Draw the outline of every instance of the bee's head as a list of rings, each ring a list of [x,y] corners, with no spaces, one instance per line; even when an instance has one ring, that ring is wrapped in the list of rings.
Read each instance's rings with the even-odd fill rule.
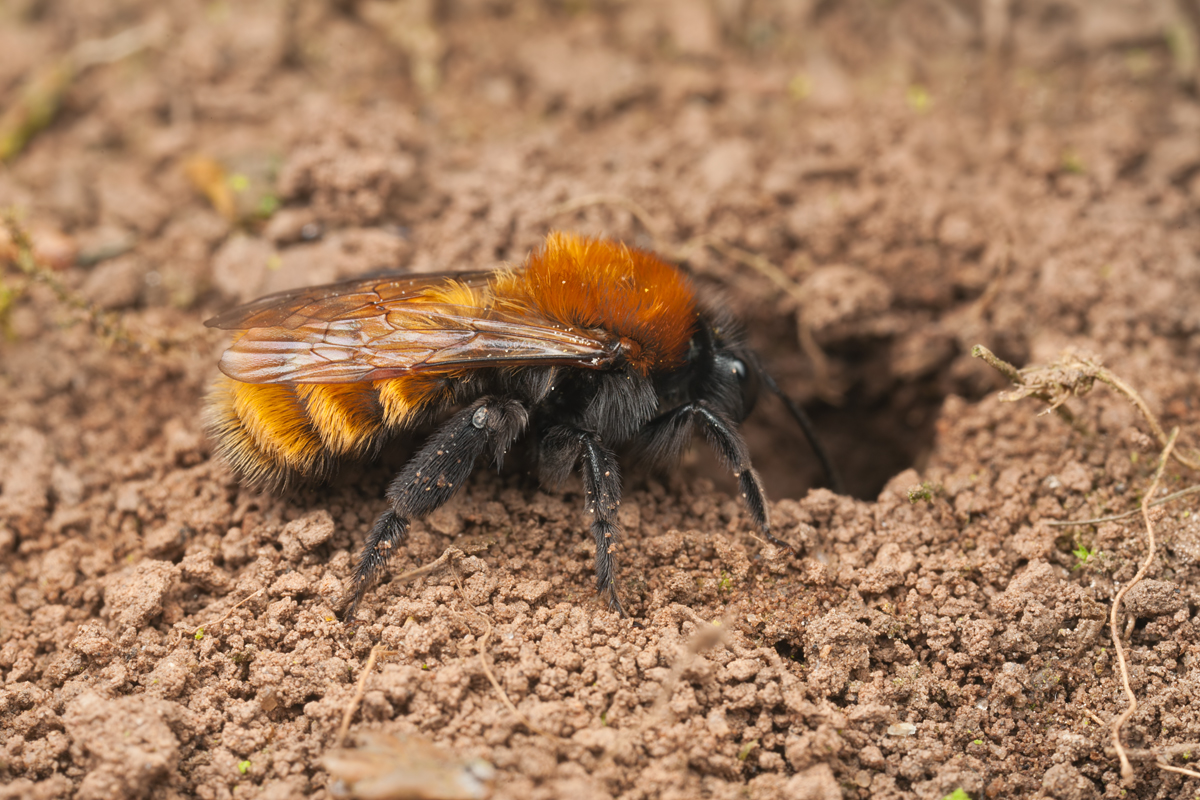
[[[746,346],[737,327],[718,311],[710,316],[701,316],[698,328],[689,345],[687,368],[677,373],[668,391],[677,401],[703,400],[736,423],[742,422],[754,409],[760,390],[764,387],[781,399],[808,439],[827,476],[830,487],[841,493],[840,478],[818,440],[812,422],[804,411],[785,393],[762,366],[755,353]]]
[[[693,398],[704,398],[722,411],[734,422],[742,422],[753,411],[762,383],[762,373],[756,356],[744,345],[739,331],[733,324],[723,320],[712,322],[702,319],[700,327],[692,341],[689,359],[693,365],[690,393]]]

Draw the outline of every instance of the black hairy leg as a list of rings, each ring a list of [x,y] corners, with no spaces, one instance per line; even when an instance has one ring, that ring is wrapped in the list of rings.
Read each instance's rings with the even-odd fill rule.
[[[695,421],[699,420],[702,424],[706,438],[724,464],[738,480],[740,494],[752,518],[770,542],[793,551],[794,547],[771,533],[763,485],[751,463],[747,446],[732,420],[705,401],[700,400],[682,405],[650,421],[643,429],[643,452],[650,462],[661,465],[674,462],[691,439]]]
[[[607,598],[609,606],[623,617],[628,617],[621,603],[615,580],[616,570],[614,552],[620,536],[620,528],[616,515],[620,502],[621,487],[620,476],[616,458],[595,433],[564,425],[557,425],[548,429],[541,438],[541,474],[543,482],[549,485],[561,483],[576,463],[580,463],[585,493],[585,508],[592,518],[590,526],[596,545],[595,570],[598,591]]]
[[[344,618],[345,622],[350,623],[365,592],[388,562],[393,549],[402,545],[412,519],[427,515],[448,501],[469,476],[478,457],[490,448],[498,464],[527,423],[527,412],[518,402],[482,398],[453,416],[437,430],[405,466],[388,487],[387,498],[391,507],[379,517],[366,541],[355,572],[352,598]]]

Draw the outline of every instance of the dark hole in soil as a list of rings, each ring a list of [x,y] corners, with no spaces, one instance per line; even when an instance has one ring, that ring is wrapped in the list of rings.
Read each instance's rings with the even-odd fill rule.
[[[860,383],[851,387],[838,407],[819,401],[805,405],[805,410],[812,419],[822,443],[841,478],[843,494],[873,501],[891,478],[909,467],[919,467],[933,443],[936,417],[946,396],[936,375],[921,381],[899,385],[884,394],[866,390]],[[772,499],[801,497],[812,487],[829,485],[818,461],[799,428],[779,402],[769,398],[744,427],[755,464]]]
[[[871,399],[854,392],[848,394],[842,406],[814,408],[809,412],[825,438],[825,446],[840,473],[845,494],[861,499],[874,500],[889,480],[903,470],[920,465],[932,446],[935,430],[934,424],[944,398],[932,385],[909,386],[888,397]]]
[[[821,400],[814,388],[814,368],[801,346],[793,317],[739,307],[748,335],[748,343],[783,389],[802,405],[813,421],[825,449],[841,477],[843,494],[873,501],[892,477],[911,467],[920,469],[934,442],[936,420],[946,396],[953,393],[975,401],[996,387],[988,378],[961,368],[964,355],[953,344],[940,352],[918,377],[897,374],[904,357],[895,355],[899,338],[852,335],[822,345],[832,373],[843,391],[835,405]],[[830,485],[803,433],[780,400],[763,391],[755,410],[742,426],[755,468],[760,472],[770,499],[802,498],[810,488]],[[688,466],[713,479],[720,491],[733,492],[733,482],[709,471],[705,460]],[[914,337],[921,332],[909,329],[905,335]],[[938,337],[930,337],[931,346],[937,345]]]

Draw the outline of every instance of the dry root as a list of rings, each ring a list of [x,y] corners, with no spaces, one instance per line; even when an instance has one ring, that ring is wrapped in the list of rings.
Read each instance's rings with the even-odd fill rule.
[[[972,352],[1006,376],[1016,388],[1002,395],[1001,400],[1010,402],[1029,397],[1041,400],[1073,426],[1082,430],[1080,424],[1064,405],[1069,398],[1085,395],[1099,381],[1110,386],[1130,400],[1143,416],[1162,448],[1160,460],[1151,485],[1144,495],[1139,509],[1143,517],[1147,546],[1146,557],[1132,580],[1123,586],[1114,598],[1109,619],[1110,633],[1117,659],[1119,676],[1128,704],[1125,710],[1107,723],[1086,708],[1083,712],[1097,723],[1111,727],[1113,747],[1120,762],[1123,783],[1130,783],[1135,775],[1130,756],[1121,739],[1122,728],[1138,707],[1137,697],[1131,687],[1121,624],[1123,599],[1148,573],[1156,554],[1156,537],[1150,510],[1153,506],[1199,491],[1200,487],[1193,487],[1157,501],[1153,501],[1168,461],[1172,459],[1190,469],[1197,469],[1200,465],[1195,458],[1181,455],[1175,448],[1179,432],[1177,428],[1167,435],[1145,401],[1137,391],[1104,367],[1096,359],[1069,353],[1053,364],[1019,369],[1001,359],[982,345],[976,345]],[[1171,752],[1154,752],[1155,763],[1160,769],[1200,778],[1200,773],[1166,763]],[[1084,524],[1131,516],[1137,510],[1117,516],[1062,524]]]

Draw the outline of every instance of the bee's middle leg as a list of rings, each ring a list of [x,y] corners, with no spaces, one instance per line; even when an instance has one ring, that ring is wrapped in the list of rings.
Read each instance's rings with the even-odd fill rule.
[[[621,480],[616,457],[601,441],[597,434],[568,425],[555,425],[545,432],[541,445],[541,470],[543,482],[549,484],[560,483],[578,462],[581,466],[585,495],[586,509],[591,517],[590,527],[596,544],[595,569],[598,590],[607,597],[610,607],[624,617],[628,616],[621,604],[616,584],[616,568],[614,552],[621,532],[616,516],[621,496]]]

